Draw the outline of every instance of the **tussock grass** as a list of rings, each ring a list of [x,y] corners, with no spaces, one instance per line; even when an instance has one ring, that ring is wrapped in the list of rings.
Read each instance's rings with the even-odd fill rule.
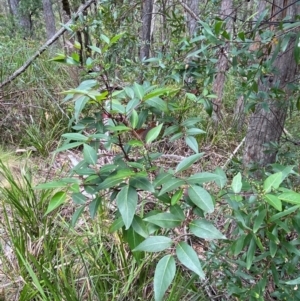
[[[155,266],[159,258],[151,254],[145,255],[138,263],[123,241],[121,232],[110,234],[108,228],[110,223],[109,214],[104,212],[93,220],[84,215],[73,229],[69,225],[71,214],[63,215],[58,211],[46,216],[44,215],[50,200],[55,192],[48,190],[34,190],[34,178],[26,165],[16,174],[8,164],[11,158],[5,152],[6,163],[0,160],[0,175],[8,184],[0,187],[0,237],[1,241],[0,260],[0,287],[7,300],[18,300],[22,301],[35,300],[71,301],[92,300],[110,301],[145,300],[153,300],[153,277]],[[195,285],[194,278],[178,270],[175,281],[166,298],[167,301],[186,300],[206,300],[200,298],[201,292]]]
[[[60,104],[63,97],[60,92],[76,85],[78,78],[78,73],[73,68],[49,61],[54,53],[46,52],[33,62],[26,71],[21,74],[1,91],[0,98],[0,120],[1,144],[20,145],[23,147],[35,147],[40,154],[44,156],[49,152],[49,144],[54,144],[50,149],[55,149],[58,138],[61,134],[68,127],[69,121],[68,110]],[[16,39],[12,40],[1,36],[0,41],[0,81],[4,81],[8,77],[26,62],[37,49],[36,41]],[[41,137],[47,137],[47,142],[46,140]],[[36,140],[40,140],[38,144]]]

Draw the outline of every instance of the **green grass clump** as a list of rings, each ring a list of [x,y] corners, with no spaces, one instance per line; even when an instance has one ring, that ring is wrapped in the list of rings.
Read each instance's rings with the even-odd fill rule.
[[[78,75],[76,71],[70,67],[50,61],[56,48],[52,48],[38,58],[20,75],[9,84],[4,87],[1,95],[0,120],[1,144],[20,145],[21,140],[21,147],[35,147],[42,155],[46,155],[49,150],[49,145],[45,145],[45,141],[41,137],[47,137],[47,143],[54,145],[54,149],[58,138],[61,134],[68,127],[69,119],[66,108],[61,103],[62,97],[59,93],[73,86],[78,79]],[[3,36],[0,40],[0,82],[4,81],[26,62],[36,51],[38,47],[35,41],[19,39],[8,39]]]
[[[60,211],[45,215],[48,204],[55,192],[50,190],[34,189],[35,176],[26,166],[20,169],[12,171],[8,165],[0,160],[0,176],[5,179],[6,185],[0,185],[0,191],[1,235],[0,266],[2,273],[1,280],[4,284],[4,290],[7,300],[18,300],[23,301],[34,300],[69,301],[94,300],[109,301],[116,300],[120,301],[131,300],[153,300],[153,277],[155,266],[159,258],[150,254],[146,255],[140,262],[136,261],[133,255],[123,241],[121,232],[113,234],[109,233],[109,214],[104,212],[92,220],[84,214],[78,222],[76,228],[70,228],[72,205],[68,204]],[[178,270],[174,283],[165,300],[173,301],[180,300],[203,300],[202,291],[196,287],[195,279],[188,274]]]

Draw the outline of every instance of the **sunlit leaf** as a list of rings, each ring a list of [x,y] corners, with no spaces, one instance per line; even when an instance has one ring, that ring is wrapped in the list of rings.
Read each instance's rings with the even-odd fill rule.
[[[84,160],[89,164],[96,165],[98,157],[96,152],[95,149],[90,146],[86,144],[84,144],[83,153]]]
[[[171,238],[163,236],[150,236],[144,241],[136,247],[133,251],[138,251],[157,252],[162,251],[168,248],[172,245],[173,242]]]
[[[170,213],[166,212],[162,213],[161,213],[144,218],[144,221],[150,222],[163,228],[173,228],[179,226],[181,223],[181,219],[180,219],[176,216]]]
[[[205,189],[201,187],[196,185],[193,185],[188,188],[188,195],[193,203],[198,207],[204,211],[210,213],[212,213],[214,210],[214,204],[211,196]]]
[[[188,183],[191,184],[198,184],[198,185],[208,182],[216,181],[215,182],[223,180],[223,177],[217,174],[208,172],[203,172],[199,173],[196,173],[190,176],[187,180]]]
[[[104,34],[100,34],[100,39],[104,41],[105,43],[109,44],[110,43],[110,39],[105,35]]]
[[[138,115],[136,111],[136,110],[133,109],[130,117],[130,122],[133,129],[135,129],[138,123]]]
[[[161,124],[151,129],[147,134],[145,138],[145,141],[146,143],[150,143],[156,139],[159,135],[161,131],[163,124]]]
[[[265,193],[269,193],[270,192],[272,188],[277,189],[278,189],[283,179],[283,176],[281,172],[280,172],[273,174],[268,177],[264,182],[263,186]]]
[[[124,186],[118,194],[116,198],[117,205],[120,213],[124,222],[126,231],[129,227],[130,227],[136,210],[137,205],[138,197],[136,190],[131,187],[127,185],[128,186]]]
[[[204,273],[201,266],[198,256],[194,249],[186,243],[184,242],[179,242],[176,248],[176,254],[181,263],[189,269],[194,272],[202,279],[206,278],[205,277]]]
[[[162,188],[159,193],[159,196],[164,194],[165,193],[173,190],[176,189],[185,183],[183,180],[175,178],[173,178],[171,179],[166,181],[165,184],[162,185]]]
[[[240,171],[236,176],[235,175],[232,181],[231,187],[232,187],[234,193],[239,193],[241,191],[242,185],[242,179]]]
[[[254,256],[256,248],[256,243],[254,238],[252,238],[250,242],[250,244],[247,252],[246,265],[247,270],[249,270],[251,266],[254,259]]]
[[[47,209],[45,215],[49,214],[51,212],[60,206],[65,202],[66,198],[66,192],[64,192],[60,191],[55,194],[50,201]]]
[[[188,135],[194,135],[205,134],[206,132],[198,128],[191,128],[187,130],[186,133]]]
[[[166,255],[159,261],[156,267],[154,277],[154,289],[155,301],[162,301],[165,293],[168,288],[172,282],[174,278],[176,270],[176,266],[175,261],[172,255]]]
[[[139,216],[135,215],[132,222],[132,227],[134,230],[136,232],[143,237],[146,238],[149,236],[149,233],[145,223],[144,222]]]
[[[117,126],[109,126],[106,128],[110,131],[115,132],[126,132],[132,130],[128,127],[123,125],[119,125]]]
[[[200,220],[195,220],[191,222],[189,226],[192,233],[198,237],[201,238],[209,240],[218,239],[226,239],[226,238],[216,227],[206,220],[202,219]]]
[[[285,210],[274,215],[269,219],[270,222],[274,222],[274,221],[279,219],[290,214],[294,212],[300,208],[300,205],[295,205],[297,206],[294,206]]]
[[[87,141],[89,138],[79,133],[65,133],[67,134],[63,134],[62,137],[70,140],[81,141]]]
[[[183,194],[183,189],[181,189],[177,191],[176,192],[172,197],[171,200],[171,205],[174,205],[178,203],[181,198]]]
[[[187,169],[188,168],[197,161],[205,154],[203,153],[199,153],[192,155],[184,159],[180,162],[176,168],[175,172],[180,172]]]
[[[198,143],[195,137],[191,136],[187,136],[185,139],[187,145],[196,153],[198,153],[199,152]]]
[[[156,108],[163,112],[167,112],[168,111],[168,107],[166,102],[160,98],[159,97],[156,97],[149,99],[145,102],[150,106]]]
[[[286,284],[290,285],[294,285],[297,286],[295,285],[300,285],[300,277],[297,278],[286,282],[285,281]]]
[[[219,167],[217,167],[214,172],[215,174],[220,176],[221,178],[216,179],[214,180],[216,184],[217,184],[219,188],[223,188],[225,185],[227,181],[227,177],[223,169]]]
[[[75,102],[74,111],[74,115],[76,122],[78,122],[80,113],[81,113],[85,106],[89,100],[89,97],[88,97],[84,95],[80,96]]]
[[[266,202],[267,202],[272,206],[279,211],[282,211],[282,203],[280,199],[276,196],[271,194],[267,194],[263,196]]]
[[[300,205],[300,194],[296,192],[285,192],[278,196],[279,199],[286,202],[297,205]]]
[[[143,86],[139,85],[138,83],[134,83],[133,88],[135,92],[135,93],[139,100],[143,100],[143,99],[145,92]]]
[[[126,32],[122,32],[112,37],[110,41],[110,44],[116,43],[121,37],[122,39],[122,37],[125,33]]]
[[[75,142],[71,143],[65,144],[64,145],[55,150],[55,154],[56,153],[70,149],[75,148],[83,144],[83,142]]]

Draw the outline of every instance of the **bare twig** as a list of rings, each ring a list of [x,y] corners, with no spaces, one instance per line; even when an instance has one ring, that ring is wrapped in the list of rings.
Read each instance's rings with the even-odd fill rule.
[[[162,154],[162,156],[160,157],[164,158],[175,159],[173,160],[181,161],[185,159],[186,159],[186,157],[177,155],[169,154]]]
[[[94,0],[89,0],[84,4],[80,6],[73,19],[72,19],[68,22],[50,39],[28,60],[27,61],[24,65],[14,72],[10,77],[0,84],[0,89],[11,82],[17,77],[25,71],[37,57],[38,57],[51,45],[63,34],[72,23],[74,18],[76,20],[80,14],[84,11],[96,1]]]
[[[232,159],[234,156],[238,151],[243,144],[245,140],[246,137],[243,138],[243,139],[233,152],[225,163],[222,167],[223,171]]]

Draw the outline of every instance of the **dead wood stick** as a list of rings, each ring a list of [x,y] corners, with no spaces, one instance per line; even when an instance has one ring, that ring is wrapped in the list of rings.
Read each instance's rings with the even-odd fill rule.
[[[13,73],[13,74],[0,84],[0,89],[11,82],[17,77],[25,71],[37,57],[38,57],[51,45],[66,31],[68,26],[72,24],[73,20],[74,19],[71,19],[50,39],[29,59],[27,60],[25,64]],[[89,6],[95,2],[95,0],[89,0],[84,4],[80,6],[78,10],[74,16],[75,21],[81,13],[86,10]]]

